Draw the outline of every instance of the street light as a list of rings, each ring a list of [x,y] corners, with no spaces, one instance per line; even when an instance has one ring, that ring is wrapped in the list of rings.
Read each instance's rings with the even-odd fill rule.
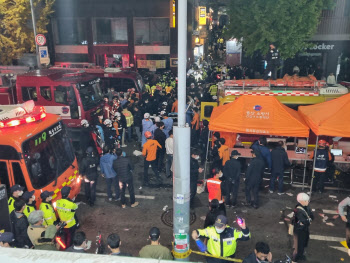
[[[33,26],[34,36],[34,40],[36,48],[36,53],[37,65],[40,70],[41,67],[40,60],[38,52],[38,46],[35,39],[37,34],[36,29],[36,23],[34,9],[33,4],[33,0],[28,0],[30,1],[31,13]]]

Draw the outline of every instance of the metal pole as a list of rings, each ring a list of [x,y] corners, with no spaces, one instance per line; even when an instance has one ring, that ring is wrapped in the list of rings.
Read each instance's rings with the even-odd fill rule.
[[[207,143],[206,152],[205,159],[206,157],[205,161],[204,176],[204,181],[206,178],[207,164],[208,160],[209,144],[209,140],[211,132],[212,131],[209,131],[208,136]]]
[[[304,170],[303,179],[302,190],[304,190],[305,179],[306,175],[306,168],[308,153],[307,149],[308,151],[308,144],[309,138],[307,138],[306,145],[305,161],[304,162]]]
[[[188,256],[185,255],[189,251],[190,239],[189,231],[190,221],[190,164],[190,129],[186,123],[186,85],[187,45],[187,0],[179,0],[178,3],[178,59],[178,100],[179,104],[178,119],[178,126],[174,128],[174,173],[173,196],[173,230],[175,259],[179,261],[188,261]]]
[[[318,137],[319,137],[317,134],[316,142],[316,146],[314,152],[313,168],[312,172],[312,176],[310,188],[310,202],[311,200],[312,191],[314,176],[314,170],[315,166],[316,158],[318,143]]]
[[[36,48],[36,53],[37,65],[39,69],[41,68],[40,59],[39,57],[38,46],[35,40],[37,34],[36,29],[36,23],[34,9],[33,4],[33,0],[30,0],[31,13],[33,26],[34,36],[34,40]]]

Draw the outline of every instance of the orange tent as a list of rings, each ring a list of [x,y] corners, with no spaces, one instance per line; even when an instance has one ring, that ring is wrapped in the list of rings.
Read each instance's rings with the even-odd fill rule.
[[[350,93],[333,100],[309,106],[300,106],[298,110],[301,116],[302,115],[309,126],[316,135],[323,135],[345,137],[350,137]]]
[[[248,95],[244,95],[231,103],[214,108],[209,125],[209,129],[213,131],[251,134],[288,136],[299,137],[309,137],[309,128],[301,116],[299,116],[298,112],[282,104],[273,96],[268,97]]]

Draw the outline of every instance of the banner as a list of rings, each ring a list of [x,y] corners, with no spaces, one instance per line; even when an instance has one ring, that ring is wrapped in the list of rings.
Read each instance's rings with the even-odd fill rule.
[[[137,60],[137,68],[166,68],[166,60]]]

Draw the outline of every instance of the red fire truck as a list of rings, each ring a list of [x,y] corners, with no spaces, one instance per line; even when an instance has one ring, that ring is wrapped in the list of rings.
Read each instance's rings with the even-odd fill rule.
[[[30,71],[26,73],[17,75],[14,86],[11,84],[0,86],[0,105],[21,103],[32,100],[39,106],[45,106],[48,113],[60,115],[67,126],[71,134],[72,140],[78,140],[80,124],[82,119],[92,120],[101,110],[101,105],[103,101],[103,97],[100,86],[100,78],[90,75],[82,71],[78,71],[74,72],[70,70],[58,69],[45,69]]]

